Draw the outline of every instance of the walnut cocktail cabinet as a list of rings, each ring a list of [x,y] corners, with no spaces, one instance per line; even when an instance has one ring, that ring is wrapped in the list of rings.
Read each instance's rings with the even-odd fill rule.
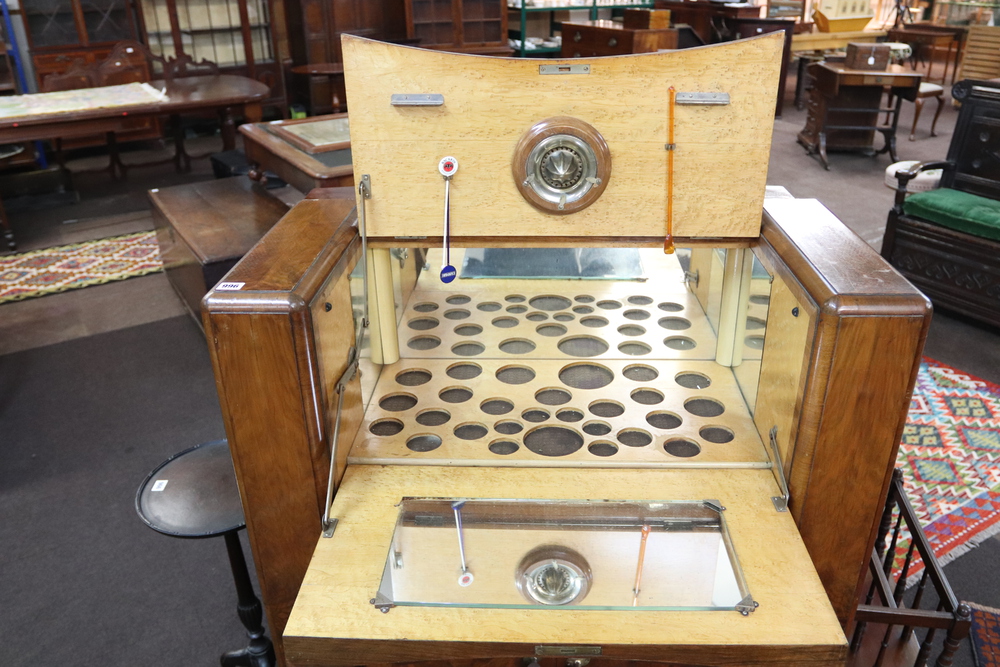
[[[773,36],[727,45],[725,58],[679,53],[540,63],[427,52],[344,38],[357,198],[306,200],[294,207],[204,301],[204,318],[267,617],[284,665],[341,665],[427,661],[552,662],[553,656],[706,665],[840,665],[877,530],[930,312],[926,300],[817,201],[762,199],[781,39]],[[726,143],[743,145],[744,177],[705,200],[720,175],[709,167]],[[627,71],[637,83],[607,94],[611,79]],[[746,63],[746,72],[712,70],[717,62]],[[384,86],[366,89],[351,73],[361,71]]]

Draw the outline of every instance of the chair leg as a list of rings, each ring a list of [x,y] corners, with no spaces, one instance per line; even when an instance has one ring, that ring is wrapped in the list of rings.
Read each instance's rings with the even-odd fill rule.
[[[913,124],[909,138],[910,142],[915,140],[915,132],[916,128],[924,103],[924,98],[917,98],[915,101],[915,108]]]
[[[943,95],[940,94],[936,97],[938,105],[934,118],[932,122],[931,131],[931,137],[937,136],[936,131],[936,125],[944,104]]]

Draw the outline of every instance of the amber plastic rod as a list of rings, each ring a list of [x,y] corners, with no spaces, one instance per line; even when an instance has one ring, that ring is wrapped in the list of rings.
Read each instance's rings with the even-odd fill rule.
[[[643,525],[641,532],[641,538],[637,566],[634,589],[634,595],[633,606],[637,605],[637,600],[640,588],[647,542],[651,527],[650,525]]]
[[[674,136],[676,91],[672,85],[669,89],[668,121],[667,170],[666,234],[664,244],[664,253],[673,254],[675,249],[673,243],[673,186],[675,142]]]

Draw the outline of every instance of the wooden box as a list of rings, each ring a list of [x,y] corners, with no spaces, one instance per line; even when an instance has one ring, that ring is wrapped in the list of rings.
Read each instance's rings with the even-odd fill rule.
[[[667,9],[625,9],[623,12],[623,24],[626,29],[663,29],[670,28],[671,16],[671,11]]]
[[[852,43],[847,45],[845,66],[849,69],[873,71],[885,71],[888,67],[890,56],[890,48],[888,44],[870,43]]]
[[[161,257],[168,280],[197,322],[201,323],[201,300],[287,211],[287,206],[251,182],[245,175],[231,178],[151,190],[149,194]]]

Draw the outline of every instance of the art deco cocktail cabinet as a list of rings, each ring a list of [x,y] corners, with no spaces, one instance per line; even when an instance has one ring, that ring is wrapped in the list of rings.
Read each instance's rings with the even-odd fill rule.
[[[846,659],[849,626],[874,543],[929,316],[929,302],[815,200],[763,199],[782,35],[670,53],[563,61],[500,59],[434,52],[344,37],[356,190],[296,205],[204,301],[206,329],[268,621],[284,665],[337,665],[429,661],[592,661],[595,666],[625,660],[704,665],[839,665]]]

